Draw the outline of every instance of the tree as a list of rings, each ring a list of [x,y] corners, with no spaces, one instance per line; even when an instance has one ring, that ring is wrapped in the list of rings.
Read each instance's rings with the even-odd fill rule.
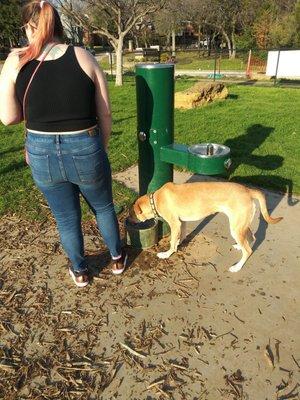
[[[255,22],[253,26],[253,31],[256,41],[257,46],[261,49],[265,49],[269,47],[270,43],[270,34],[269,36],[271,26],[272,24],[272,15],[270,11],[271,10],[263,10]]]
[[[154,13],[163,7],[165,0],[79,0],[76,9],[70,0],[58,0],[63,11],[68,15],[72,16],[78,25],[82,26],[86,30],[91,33],[102,35],[106,37],[115,51],[116,55],[116,79],[115,83],[118,87],[123,84],[123,50],[124,40],[126,36],[135,25],[147,15]]]
[[[295,6],[295,14],[296,32],[296,46],[300,46],[300,0],[298,0]]]
[[[257,8],[257,16],[253,24],[253,31],[258,47],[266,49],[272,47],[291,47],[297,44],[297,5],[295,0],[264,0]]]
[[[229,58],[235,58],[236,54],[236,32],[240,24],[240,11],[242,8],[242,0],[213,0],[212,3],[214,11],[212,15],[213,18],[211,24],[217,28],[218,28],[220,32],[226,41],[228,49]]]
[[[203,39],[206,38],[206,47],[208,52],[208,56],[210,56],[211,48],[215,38],[219,33],[219,28],[211,24],[212,19],[211,18],[212,9],[211,2],[205,0],[201,1],[197,0],[189,0],[186,4],[186,10],[188,17],[188,19],[192,21],[194,26],[198,33],[198,48],[200,52],[202,38]]]
[[[82,27],[77,25],[78,24],[74,24],[74,20],[73,17],[68,14],[63,14],[61,17],[64,28],[64,31],[67,37],[71,42],[74,45],[83,43],[83,36],[84,32]],[[74,1],[70,0],[70,7],[74,8]]]
[[[271,47],[279,48],[282,47],[292,47],[296,42],[296,32],[295,25],[296,27],[295,18],[295,14],[285,14],[280,20],[275,22],[271,25],[269,33],[270,43]]]
[[[241,11],[244,0],[190,0],[187,2],[189,5],[188,9],[193,19],[194,23],[198,25],[198,34],[202,31],[208,32],[207,39],[221,34],[227,44],[229,56],[230,58],[234,58],[236,54],[236,33],[240,26]]]
[[[19,0],[2,0],[0,4],[0,45],[5,46],[13,47],[18,45],[20,33],[21,20],[20,13],[21,6]]]
[[[215,36],[221,35],[227,44],[230,59],[235,57],[237,43],[244,48],[256,45],[261,48],[266,48],[272,46],[279,46],[290,47],[300,42],[300,0],[194,0],[187,0],[185,3],[185,13],[189,14],[189,18],[198,28],[199,41],[200,39],[200,33],[205,33],[207,37],[208,46]]]
[[[152,39],[153,41],[153,31],[154,27],[151,19],[148,15],[146,17],[142,19],[137,23],[133,27],[130,32],[132,40],[134,40],[135,44],[135,47],[149,47],[149,44]]]
[[[176,32],[182,29],[182,21],[187,19],[185,4],[184,0],[168,0],[165,5],[164,9],[158,14],[154,15],[154,22],[156,31],[167,36],[167,40],[166,44],[168,48],[172,39],[172,54],[175,55],[176,47],[175,40]]]

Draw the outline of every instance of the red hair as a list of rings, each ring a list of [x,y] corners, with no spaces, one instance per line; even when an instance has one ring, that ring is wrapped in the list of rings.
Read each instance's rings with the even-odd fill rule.
[[[57,38],[62,39],[63,35],[63,27],[57,10],[47,1],[31,1],[22,8],[22,20],[24,25],[29,24],[36,26],[34,37],[28,47],[25,48],[20,54],[20,62],[19,64],[20,68],[28,62],[36,58],[40,55],[42,49],[47,43],[52,42]]]

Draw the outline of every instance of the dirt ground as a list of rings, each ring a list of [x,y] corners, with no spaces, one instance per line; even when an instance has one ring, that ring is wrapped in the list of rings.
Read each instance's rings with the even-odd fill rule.
[[[221,215],[213,216],[190,228],[190,233],[176,254],[166,261],[156,258],[157,249],[167,248],[166,238],[156,247],[142,252],[129,248],[130,265],[122,276],[112,276],[109,267],[109,257],[93,222],[84,223],[86,251],[93,280],[85,290],[76,288],[67,274],[67,261],[59,246],[58,237],[53,223],[44,224],[23,222],[14,216],[2,217],[0,224],[1,251],[0,256],[0,399],[79,399],[122,400],[145,399],[230,400],[239,399],[262,400],[300,399],[299,286],[300,207],[296,200],[290,205],[285,197],[267,192],[268,204],[275,217],[282,215],[284,219],[280,224],[268,227],[256,214],[254,226],[257,238],[254,253],[240,273],[229,273],[228,268],[239,259],[240,253],[232,248],[233,243],[226,218]],[[119,221],[123,227],[124,214]]]

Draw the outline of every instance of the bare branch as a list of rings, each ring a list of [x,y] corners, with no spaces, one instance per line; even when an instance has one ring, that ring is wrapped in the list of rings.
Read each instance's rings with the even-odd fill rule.
[[[163,8],[165,1],[163,1],[158,4],[151,6],[153,7],[148,7],[146,10],[142,11],[136,15],[132,14],[128,20],[126,24],[126,27],[123,33],[124,35],[125,36],[133,27],[138,21],[139,20],[143,18],[147,15],[151,14],[158,11]],[[138,0],[136,0],[135,3],[136,5],[138,2]]]

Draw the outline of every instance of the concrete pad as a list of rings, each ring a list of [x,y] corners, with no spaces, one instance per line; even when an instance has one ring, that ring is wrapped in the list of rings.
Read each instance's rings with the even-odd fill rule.
[[[286,398],[282,394],[289,394],[287,389],[279,390],[280,384],[289,376],[300,378],[299,308],[300,270],[300,231],[297,224],[300,220],[300,209],[299,198],[289,199],[284,195],[265,190],[268,208],[272,215],[285,217],[279,224],[268,226],[257,209],[252,228],[256,238],[253,248],[254,252],[241,271],[234,273],[229,273],[228,268],[240,259],[242,253],[232,248],[234,241],[230,234],[227,216],[220,214],[214,215],[194,223],[187,223],[187,238],[179,247],[178,252],[166,260],[170,269],[168,273],[173,275],[173,282],[186,282],[181,277],[185,273],[199,282],[198,290],[192,289],[194,301],[184,300],[180,303],[170,300],[170,315],[176,315],[179,321],[177,329],[185,325],[187,332],[197,326],[202,326],[211,346],[198,348],[198,353],[190,367],[197,369],[205,383],[203,389],[195,384],[189,385],[191,399],[261,399]],[[132,189],[138,192],[137,167],[133,166],[126,171],[117,174],[113,177],[122,182]],[[245,379],[241,384],[242,396],[224,384],[229,374],[240,369]],[[174,183],[215,180],[214,178],[175,171],[174,176]],[[154,253],[168,249],[168,240],[164,239],[153,249]],[[162,311],[166,308],[164,304],[156,304],[153,298],[152,307]],[[299,396],[295,380],[291,395]],[[213,332],[218,332],[216,343],[210,335]],[[177,350],[177,360],[182,353],[179,343]],[[166,298],[166,294],[161,294],[161,300]],[[184,340],[185,333],[177,340]],[[156,267],[153,260],[151,269]],[[268,352],[271,348],[271,360]],[[162,285],[157,281],[157,287]],[[194,337],[196,343],[199,337]],[[271,361],[273,355],[275,360]]]

